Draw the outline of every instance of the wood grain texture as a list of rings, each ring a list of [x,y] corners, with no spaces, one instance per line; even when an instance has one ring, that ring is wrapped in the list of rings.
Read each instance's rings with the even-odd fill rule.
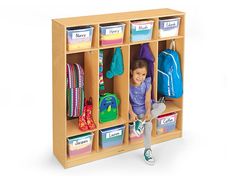
[[[53,152],[57,158],[65,168],[89,162],[136,149],[144,147],[143,141],[129,143],[129,123],[131,122],[128,117],[129,101],[130,66],[137,57],[142,43],[149,43],[150,47],[155,59],[154,66],[154,79],[152,85],[154,99],[158,100],[158,73],[157,69],[158,63],[158,54],[163,50],[167,48],[173,38],[176,42],[176,47],[181,59],[181,68],[184,79],[184,44],[185,14],[179,11],[168,9],[157,9],[151,10],[99,15],[59,19],[52,20],[52,36],[53,80]],[[96,130],[82,132],[77,128],[78,118],[71,120],[67,120],[66,109],[66,63],[78,63],[83,67],[85,74],[85,95],[87,98],[91,96],[93,100],[93,109],[92,114],[97,126]],[[94,35],[91,49],[85,49],[74,51],[66,51],[66,28],[74,26],[83,26],[84,25],[94,25]],[[161,135],[156,135],[156,120],[153,120],[152,143],[154,144],[170,140],[182,136],[183,120],[183,97],[176,99],[170,99],[166,103],[167,108],[163,114],[174,112],[178,113],[177,123],[175,131]],[[98,25],[111,22],[124,22],[126,26],[124,37],[124,44],[104,47],[99,45],[100,34]],[[107,123],[99,123],[99,94],[105,92],[115,93],[120,98],[119,113],[118,119]],[[94,135],[92,152],[89,154],[78,156],[71,158],[67,158],[67,138],[72,136],[79,135],[92,131]],[[124,144],[116,147],[105,149],[101,149],[99,145],[99,131],[102,129],[112,127],[117,125],[125,125]],[[151,40],[130,43],[130,22],[134,20],[140,20],[142,19],[149,19],[154,20],[153,36]],[[177,16],[181,17],[180,25],[179,36],[163,38],[159,38],[158,22],[160,17],[170,17]],[[105,76],[106,71],[110,69],[110,64],[115,47],[121,47],[124,65],[124,73],[111,79],[107,79]],[[104,50],[104,74],[105,90],[99,93],[99,50]]]

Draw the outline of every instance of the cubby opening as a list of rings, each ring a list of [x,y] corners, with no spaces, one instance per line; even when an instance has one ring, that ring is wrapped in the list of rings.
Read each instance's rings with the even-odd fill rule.
[[[86,146],[91,145],[89,144],[91,140],[87,138],[82,139],[80,143],[85,145],[82,145],[81,148],[81,154],[74,155],[70,157],[69,154],[70,149],[69,147],[69,143],[67,143],[67,156],[68,160],[76,159],[81,158],[88,156],[93,155],[98,151],[98,147],[97,145],[98,141],[97,134],[99,132],[95,131],[90,132],[93,134],[93,138],[92,143],[91,152],[88,152],[84,153],[84,151],[87,151]],[[87,134],[88,133],[84,133],[79,136],[83,136]],[[72,138],[77,136],[70,136],[72,137],[68,137],[68,138]],[[76,148],[77,150],[79,149],[77,148]],[[73,150],[72,148],[71,150]]]
[[[127,132],[126,130],[127,128],[125,124],[120,124],[122,125],[115,126],[111,126],[111,127],[99,130],[98,135],[99,133],[99,150],[101,151],[105,151],[113,149],[119,148],[127,143],[126,140]]]
[[[157,39],[157,35],[158,29],[156,23],[157,25],[157,19],[155,18],[146,18],[148,19],[144,19],[132,20],[130,23],[130,42],[135,43],[139,43],[152,40],[156,40]],[[151,23],[152,22],[154,23]]]
[[[129,28],[129,21],[121,21],[119,22],[108,23],[100,24],[99,27],[99,44],[101,47],[114,46],[125,44],[129,43],[129,33],[130,35]]]
[[[67,136],[73,136],[78,135],[96,130],[98,127],[98,76],[98,52],[96,51],[91,51],[87,52],[81,52],[67,55],[66,63],[68,64],[72,64],[76,63],[80,65],[83,69],[84,73],[84,98],[89,99],[91,96],[92,100],[92,106],[93,104],[92,111],[92,117],[96,125],[96,129],[86,131],[86,132],[81,131],[78,127],[78,117],[74,117],[70,118],[67,115]]]
[[[73,52],[86,50],[96,48],[98,47],[98,36],[99,32],[98,30],[98,26],[97,24],[95,25],[78,26],[68,27],[66,28],[67,32],[67,38],[66,36],[67,42],[67,52],[69,53],[73,53]]]
[[[184,34],[184,31],[183,26],[185,25],[181,25],[184,23],[184,16],[169,16],[165,17],[161,17],[157,19],[158,21],[158,38],[161,39],[165,39],[172,38],[185,35]]]
[[[156,66],[157,60],[157,42],[152,42],[148,43],[150,50],[152,54],[154,60],[153,63],[153,72],[152,89],[152,99],[155,100],[157,99],[156,91],[157,89],[156,82],[157,84],[157,70],[155,66]],[[130,48],[130,67],[132,66],[135,60],[139,58],[140,53],[140,49],[142,44],[134,44],[136,45],[131,45]],[[131,78],[131,75],[129,71],[129,75]]]
[[[106,128],[111,126],[112,125],[117,125],[124,124],[126,121],[128,116],[127,113],[128,110],[127,107],[129,93],[128,92],[128,65],[128,47],[124,45],[121,49],[123,60],[123,74],[119,75],[116,75],[109,79],[106,75],[109,70],[111,70],[111,66],[112,60],[114,54],[115,48],[111,48],[105,49],[102,50],[103,54],[103,72],[104,90],[99,90],[99,95],[105,94],[106,93],[110,93],[115,94],[120,101],[120,103],[118,107],[118,119],[103,123],[100,123],[100,128]]]

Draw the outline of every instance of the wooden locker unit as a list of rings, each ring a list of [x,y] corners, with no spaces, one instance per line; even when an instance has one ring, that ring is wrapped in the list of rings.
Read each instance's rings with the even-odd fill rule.
[[[154,64],[154,79],[152,85],[155,100],[158,100],[158,89],[157,85],[158,77],[157,78],[158,55],[161,51],[169,47],[171,40],[176,40],[176,49],[180,55],[182,75],[184,75],[183,71],[184,65],[184,22],[185,14],[179,11],[168,9],[157,9],[155,10],[150,10],[130,12],[80,17],[57,19],[52,19],[52,35],[53,79],[53,152],[62,165],[66,168],[96,160],[143,147],[143,141],[133,142],[129,142],[129,123],[133,122],[128,119],[129,97],[129,91],[130,63],[137,54],[142,43],[149,43],[150,47],[155,59]],[[67,118],[66,101],[66,63],[78,63],[83,67],[85,75],[84,81],[85,83],[85,97],[87,98],[91,96],[93,100],[93,109],[92,114],[96,125],[96,129],[83,132],[78,129],[78,118],[70,120]],[[121,76],[116,76],[110,80],[104,79],[107,92],[115,93],[120,98],[119,112],[119,116],[117,120],[105,123],[99,123],[99,90],[99,50],[104,50],[104,60],[110,60],[104,62],[104,67],[106,71],[110,67],[106,65],[111,62],[111,58],[115,47],[121,47],[124,65],[124,72]],[[156,130],[156,120],[153,120],[152,144],[154,144],[180,137],[182,136],[183,99],[183,97],[176,99],[170,99],[166,103],[167,108],[163,114],[177,112],[178,116],[175,130],[165,134],[157,135]],[[94,28],[91,48],[72,51],[67,51],[67,43],[66,28],[71,27],[85,26],[91,24]],[[105,46],[100,46],[100,35],[99,28],[100,24],[112,23],[115,22],[125,22],[124,43],[119,45]],[[67,138],[77,135],[81,135],[90,132],[94,133],[92,153],[86,154],[70,158],[67,155]],[[99,130],[117,125],[125,125],[124,141],[122,145],[105,149],[102,149],[99,145]],[[147,41],[133,42],[130,41],[130,22],[136,20],[143,20],[145,19],[154,20],[153,32],[152,39]],[[158,22],[161,17],[181,17],[179,35],[174,37],[163,38],[159,38]],[[105,71],[104,72],[105,79]]]

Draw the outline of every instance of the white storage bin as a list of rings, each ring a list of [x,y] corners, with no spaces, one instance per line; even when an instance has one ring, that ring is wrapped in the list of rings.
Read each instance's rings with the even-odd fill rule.
[[[179,30],[180,21],[180,17],[175,17],[177,18],[160,19],[159,20],[160,37],[161,38],[167,37],[178,36]]]

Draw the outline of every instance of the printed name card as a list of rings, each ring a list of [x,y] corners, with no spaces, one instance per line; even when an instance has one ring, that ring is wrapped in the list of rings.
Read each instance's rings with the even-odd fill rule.
[[[106,134],[106,139],[113,138],[119,136],[123,135],[122,134],[122,130],[116,130],[118,131],[114,131]]]
[[[178,24],[177,20],[173,21],[170,21],[164,22],[164,28],[168,28],[177,27],[178,25]]]
[[[77,146],[86,145],[90,144],[90,138],[86,138],[82,139],[73,141],[72,145],[73,143],[73,146]]]
[[[150,24],[144,24],[140,25],[136,25],[136,31],[138,31],[147,30],[152,28],[152,25]]]
[[[106,29],[106,35],[117,34],[122,33],[122,27],[116,27],[118,28],[114,28]]]
[[[72,33],[72,39],[80,39],[89,38],[89,31],[84,31],[82,32],[76,32]]]

